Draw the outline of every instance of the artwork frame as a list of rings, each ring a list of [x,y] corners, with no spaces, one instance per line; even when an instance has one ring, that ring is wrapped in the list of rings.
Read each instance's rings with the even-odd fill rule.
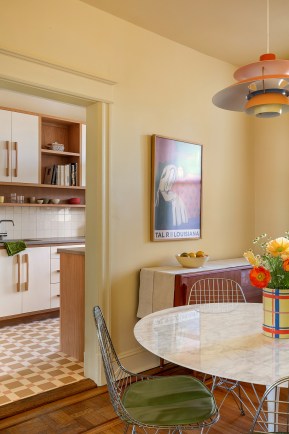
[[[158,241],[189,240],[201,238],[202,191],[202,174],[203,146],[200,144],[166,137],[154,134],[151,139],[151,241]]]

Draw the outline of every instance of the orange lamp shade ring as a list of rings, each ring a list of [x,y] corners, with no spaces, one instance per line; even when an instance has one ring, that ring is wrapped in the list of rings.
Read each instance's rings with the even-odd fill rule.
[[[289,112],[289,101],[287,96],[280,93],[269,92],[271,93],[260,93],[256,95],[251,97],[247,102],[245,106],[245,112],[250,115],[252,115],[263,118],[267,117],[276,117],[280,115],[285,112]]]

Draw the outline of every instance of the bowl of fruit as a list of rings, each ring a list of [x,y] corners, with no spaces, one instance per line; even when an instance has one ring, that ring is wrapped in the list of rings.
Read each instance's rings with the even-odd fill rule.
[[[176,255],[176,258],[182,267],[189,268],[198,268],[204,266],[204,264],[208,261],[209,257],[210,256],[206,255],[203,251],[199,251],[195,252],[185,252]]]

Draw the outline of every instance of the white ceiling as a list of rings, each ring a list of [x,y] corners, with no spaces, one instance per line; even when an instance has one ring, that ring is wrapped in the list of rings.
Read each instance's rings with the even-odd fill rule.
[[[257,61],[260,55],[267,52],[267,0],[81,0],[86,3],[153,32],[209,55],[236,65],[243,65]],[[275,53],[278,58],[289,59],[289,0],[270,0],[269,7],[269,51]]]

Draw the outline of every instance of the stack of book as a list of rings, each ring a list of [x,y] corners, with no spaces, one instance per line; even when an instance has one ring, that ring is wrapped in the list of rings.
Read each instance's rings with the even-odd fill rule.
[[[56,185],[65,186],[77,186],[78,172],[77,174],[78,168],[78,163],[71,163],[64,165],[56,165],[45,167],[44,180],[44,184]]]

